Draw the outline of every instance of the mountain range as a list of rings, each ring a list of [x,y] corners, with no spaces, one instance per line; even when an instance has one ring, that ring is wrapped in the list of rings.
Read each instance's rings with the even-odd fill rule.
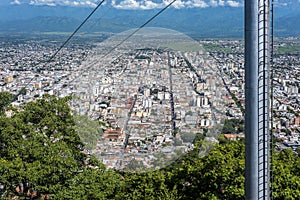
[[[223,37],[235,37],[242,38],[244,30],[244,8],[241,6],[211,6],[202,8],[188,7],[180,9],[174,8],[169,8],[147,25],[151,27],[160,27],[172,29],[189,35],[195,37],[204,38]],[[26,4],[18,5],[6,4],[8,5],[0,5],[0,32],[70,32],[76,29],[78,26],[92,10],[94,8],[88,7],[54,6],[43,5],[35,6]],[[89,21],[84,25],[80,31],[85,32],[111,32],[115,33],[127,30],[131,28],[137,28],[158,12],[159,8],[149,9],[119,9],[115,7],[106,5],[97,11]],[[295,4],[282,6],[274,6],[274,12],[275,36],[280,37],[293,36],[300,37],[300,3],[296,0]]]

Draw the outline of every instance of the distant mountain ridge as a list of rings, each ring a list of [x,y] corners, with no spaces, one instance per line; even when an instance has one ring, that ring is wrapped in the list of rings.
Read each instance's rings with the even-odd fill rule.
[[[195,8],[176,9],[172,8],[167,10],[151,22],[148,26],[167,28],[182,32],[195,37],[204,37],[208,38],[217,37],[237,37],[242,38],[244,30],[244,8],[240,7],[233,7],[223,6],[221,7]],[[43,6],[14,5],[10,6],[0,6],[0,32],[71,32],[81,23],[91,10],[91,8],[79,8],[59,6],[55,7]],[[155,14],[159,10],[121,10],[110,7],[101,9],[85,24],[81,31],[86,32],[119,32],[138,27]],[[300,6],[298,4],[292,8],[282,7],[275,7],[275,36],[295,36],[300,37]],[[9,16],[2,13],[9,13],[3,10],[9,7],[10,9]]]

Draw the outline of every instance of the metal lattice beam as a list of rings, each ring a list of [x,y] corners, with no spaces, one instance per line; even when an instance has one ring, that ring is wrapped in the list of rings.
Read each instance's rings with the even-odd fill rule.
[[[245,93],[246,101],[245,119],[246,137],[246,180],[245,187],[246,199],[251,199],[255,200],[260,199],[270,199],[270,150],[270,137],[269,133],[270,111],[269,105],[270,101],[269,93],[270,83],[269,73],[270,63],[270,0],[245,0],[245,83],[246,89]]]

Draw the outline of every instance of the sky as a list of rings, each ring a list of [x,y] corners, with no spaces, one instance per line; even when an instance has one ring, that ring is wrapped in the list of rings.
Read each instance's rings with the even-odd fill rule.
[[[96,7],[101,0],[1,0],[0,5],[10,4],[11,5],[21,5],[42,6],[40,5],[47,6],[60,6],[83,7]],[[153,9],[162,8],[173,0],[105,0],[104,4],[108,4],[118,9],[146,10]],[[242,7],[244,3],[244,0],[177,0],[172,6],[177,9],[184,8],[195,8],[218,7],[222,7],[226,6],[233,7]],[[283,6],[290,6],[296,3],[300,3],[300,0],[274,0],[276,5]]]
[[[13,4],[17,5],[24,4],[28,4],[34,6],[46,5],[49,6],[61,6],[84,7],[94,7],[102,0],[9,0],[9,4]],[[161,8],[171,2],[171,0],[106,0],[104,3],[109,4],[118,9],[137,9],[141,10],[146,9],[152,9]],[[220,6],[241,7],[244,3],[240,0],[177,0],[172,6],[179,9],[182,8],[196,8],[215,7]]]

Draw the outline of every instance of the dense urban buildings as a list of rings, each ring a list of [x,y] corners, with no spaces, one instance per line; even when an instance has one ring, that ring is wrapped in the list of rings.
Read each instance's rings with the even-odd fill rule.
[[[143,170],[148,169],[155,169],[165,166],[186,152],[193,148],[193,141],[197,134],[205,135],[207,140],[212,143],[218,140],[218,136],[222,131],[224,120],[238,119],[242,122],[244,114],[244,75],[243,40],[201,40],[196,42],[181,36],[180,40],[175,37],[167,39],[162,37],[154,39],[136,37],[115,49],[111,49],[123,39],[117,37],[101,42],[78,40],[62,50],[55,58],[50,59],[60,43],[59,37],[43,40],[37,40],[33,38],[26,40],[1,40],[0,53],[1,83],[0,92],[8,91],[19,96],[12,104],[17,108],[22,104],[40,98],[44,93],[63,97],[71,95],[75,98],[69,104],[76,114],[88,116],[92,120],[100,122],[101,134],[94,149],[88,151],[95,154],[106,166],[123,170],[129,169],[133,161],[143,166]],[[300,145],[299,75],[299,65],[300,61],[299,52],[299,40],[295,38],[276,40],[272,63],[273,69],[273,111],[272,130],[276,147],[280,149],[289,148],[296,150]],[[232,141],[244,137],[243,130],[238,129],[233,132],[227,132],[223,135]]]

